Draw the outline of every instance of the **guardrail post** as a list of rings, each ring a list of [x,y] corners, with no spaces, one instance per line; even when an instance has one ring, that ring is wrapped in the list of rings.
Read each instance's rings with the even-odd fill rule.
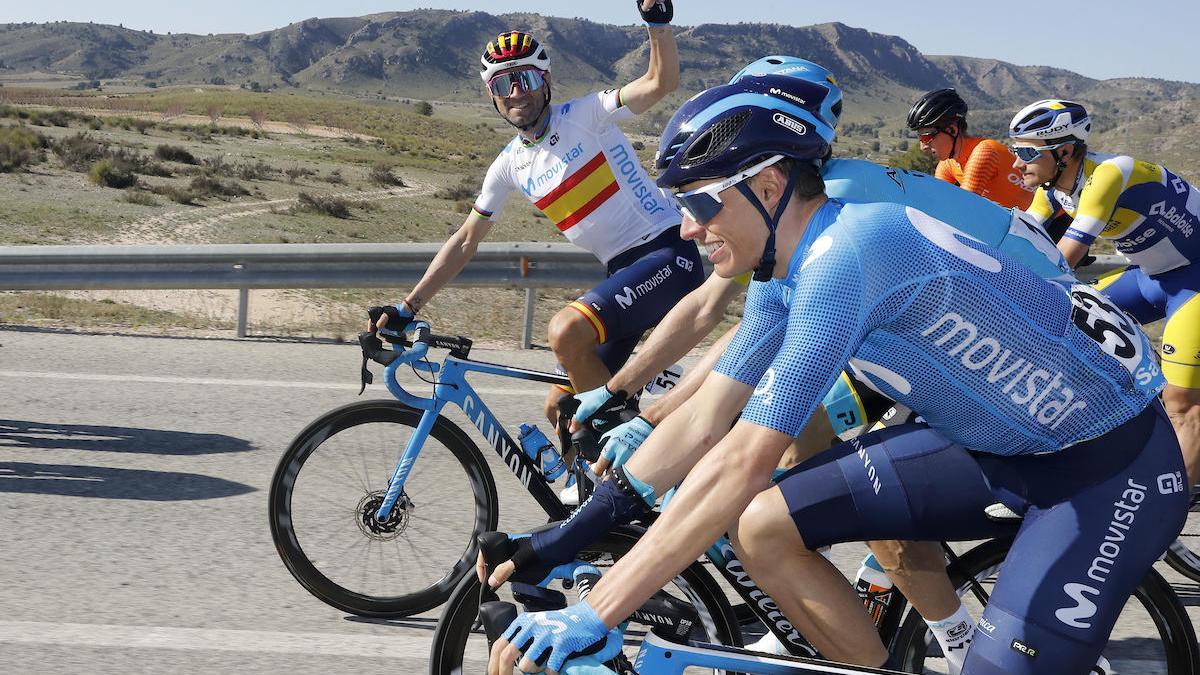
[[[248,308],[249,288],[239,288],[237,324],[237,337],[242,338],[247,337],[247,322]]]
[[[521,346],[522,349],[530,349],[532,346],[532,335],[534,312],[536,301],[536,296],[535,289],[531,287],[527,287],[525,291],[524,317]],[[520,275],[523,279],[529,276],[530,261],[527,256],[521,256],[519,263]]]

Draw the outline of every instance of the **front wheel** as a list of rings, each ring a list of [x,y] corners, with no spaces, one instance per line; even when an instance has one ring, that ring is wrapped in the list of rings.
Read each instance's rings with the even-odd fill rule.
[[[430,675],[460,675],[486,672],[489,646],[478,619],[481,586],[474,574],[470,574],[458,586],[445,606],[434,634],[430,662]],[[693,626],[690,638],[732,646],[741,646],[741,636],[734,613],[721,588],[701,564],[694,562],[679,575],[661,592],[689,605],[699,618],[699,625]],[[641,532],[637,527],[621,527],[582,550],[579,557],[604,570],[632,548]],[[626,632],[625,655],[631,659],[636,654],[646,627],[632,624]],[[505,584],[497,591],[502,600],[514,602],[510,592],[510,584]]]
[[[273,476],[268,499],[271,533],[283,563],[302,586],[322,601],[345,612],[370,617],[405,617],[431,609],[443,603],[466,573],[473,569],[477,535],[497,527],[498,499],[492,474],[477,446],[460,428],[439,416],[414,465],[390,517],[384,522],[374,517],[402,454],[423,413],[394,401],[360,401],[329,412],[302,431],[284,453]]]
[[[1150,569],[1123,608],[1102,655],[1111,662],[1114,673],[1162,673],[1168,675],[1200,675],[1200,653],[1197,649],[1195,633],[1185,609],[1167,581],[1156,570]],[[982,615],[985,599],[989,597],[1010,545],[1011,540],[992,540],[972,549],[961,556],[957,564],[948,568],[951,580],[971,615],[977,619]],[[908,613],[896,638],[894,649],[906,673],[948,674],[947,663],[938,644],[919,613],[914,610]],[[972,578],[979,583],[979,589],[973,589],[968,582]]]

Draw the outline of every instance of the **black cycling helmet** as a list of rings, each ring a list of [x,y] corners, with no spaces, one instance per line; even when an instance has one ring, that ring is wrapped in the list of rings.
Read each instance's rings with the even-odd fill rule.
[[[969,108],[966,103],[953,88],[945,88],[929,92],[916,101],[910,110],[907,117],[907,128],[914,130],[922,128],[942,128],[957,120],[965,118]]]

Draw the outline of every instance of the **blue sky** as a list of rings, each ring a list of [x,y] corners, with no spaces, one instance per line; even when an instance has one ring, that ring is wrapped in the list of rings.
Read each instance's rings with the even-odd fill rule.
[[[834,21],[902,37],[927,54],[949,54],[1000,59],[1022,65],[1053,65],[1098,78],[1141,76],[1200,82],[1200,58],[1196,45],[1200,14],[1200,2],[1185,0],[1141,4],[1122,0],[1094,0],[1078,5],[1047,0],[1020,0],[1001,3],[948,0],[941,2],[901,2],[878,0],[815,3],[796,0],[739,0],[737,14],[730,13],[728,0],[676,0],[676,21],[683,24],[761,22],[801,25]],[[523,11],[573,16],[586,6],[588,19],[606,23],[634,23],[639,21],[631,0],[607,0],[598,4],[521,0],[423,0],[419,2],[346,0],[335,3],[298,0],[289,2],[217,0],[178,2],[159,0],[43,0],[28,3],[10,0],[0,4],[0,22],[73,20],[117,24],[160,32],[260,32],[308,17],[350,16],[427,7],[481,10],[496,13]],[[961,26],[980,26],[968,31]]]

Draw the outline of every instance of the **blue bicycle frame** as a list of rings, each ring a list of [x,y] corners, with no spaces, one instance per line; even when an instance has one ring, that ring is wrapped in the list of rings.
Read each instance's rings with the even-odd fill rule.
[[[840,664],[795,657],[767,655],[746,650],[693,641],[684,644],[670,641],[650,631],[644,638],[634,664],[634,670],[638,673],[658,675],[682,675],[687,667],[701,667],[757,675],[840,675],[891,674],[897,671]],[[572,675],[569,664],[564,670],[564,675]]]
[[[389,483],[387,492],[376,514],[377,520],[386,521],[403,491],[405,483],[441,411],[450,403],[460,408],[552,520],[565,519],[570,513],[549,486],[538,463],[525,454],[503,427],[465,377],[472,372],[568,386],[569,381],[566,376],[447,356],[439,365],[424,360],[429,344],[418,341],[387,366],[384,371],[385,383],[390,393],[402,403],[424,412],[401,457]],[[397,379],[398,369],[406,365],[438,377],[431,397],[420,397],[407,392]]]

